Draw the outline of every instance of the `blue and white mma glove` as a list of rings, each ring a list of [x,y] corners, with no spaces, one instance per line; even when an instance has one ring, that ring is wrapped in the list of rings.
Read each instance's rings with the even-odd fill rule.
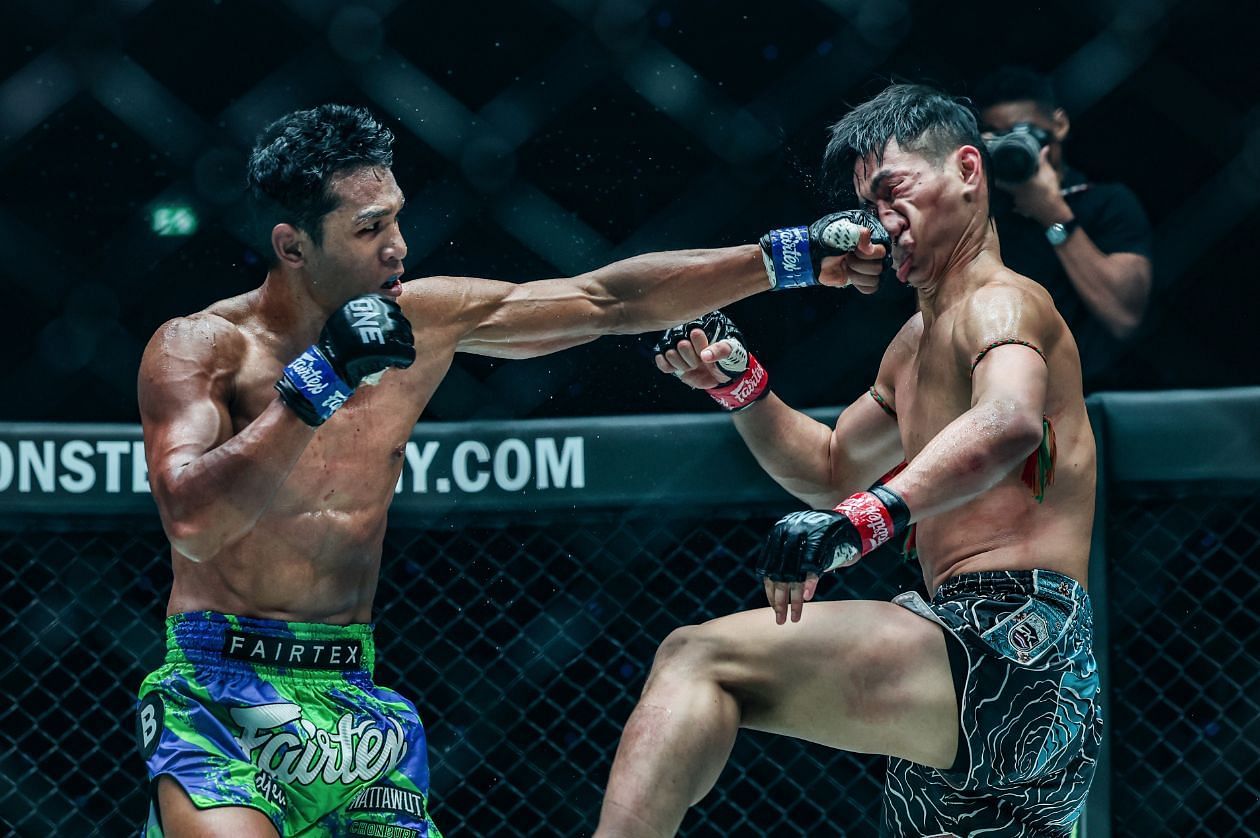
[[[395,301],[375,295],[366,295],[350,300],[328,318],[318,341],[285,367],[282,375],[275,385],[282,401],[311,427],[322,425],[353,393],[360,384],[375,384],[388,368],[409,368],[416,358],[412,327]]]
[[[760,239],[763,258],[772,291],[818,285],[822,261],[825,257],[842,255],[856,250],[863,226],[871,231],[871,244],[885,247],[884,269],[891,267],[891,237],[873,213],[865,210],[847,210],[824,216],[807,227],[801,226],[772,230]]]

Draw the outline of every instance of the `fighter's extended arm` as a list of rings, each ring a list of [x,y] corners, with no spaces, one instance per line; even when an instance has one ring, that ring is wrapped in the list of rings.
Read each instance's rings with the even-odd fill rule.
[[[532,357],[590,341],[600,335],[636,333],[663,328],[712,309],[770,288],[759,247],[751,245],[731,248],[653,253],[629,258],[572,278],[542,280],[518,284],[478,279],[431,279],[409,284],[446,286],[437,292],[459,297],[457,304],[448,308],[460,329],[457,350],[501,357]],[[414,297],[417,305],[424,305],[423,289]]]
[[[234,372],[240,363],[245,343],[232,325],[210,314],[172,320],[160,328],[147,347],[139,370],[138,391],[150,483],[166,533],[176,551],[195,561],[209,560],[250,529],[261,517],[313,436],[313,430],[277,398],[250,424],[234,435],[228,409]]]
[[[854,285],[864,293],[874,292],[887,261],[888,235],[873,216],[857,211],[828,215],[808,227],[775,230],[755,246],[650,253],[629,258],[577,276],[516,284],[467,278],[433,278],[410,284],[402,303],[411,320],[435,328],[454,327],[457,351],[512,358],[534,357],[591,341],[600,335],[638,333],[667,327],[764,290],[819,285]],[[448,303],[432,305],[441,297]]]
[[[905,500],[914,521],[962,506],[1016,470],[1041,442],[1049,373],[1043,353],[1050,352],[1048,300],[1038,299],[1026,290],[1001,287],[980,291],[970,301],[953,338],[956,356],[964,372],[973,365],[971,408],[946,426],[916,455],[905,470],[888,482],[888,486]]]

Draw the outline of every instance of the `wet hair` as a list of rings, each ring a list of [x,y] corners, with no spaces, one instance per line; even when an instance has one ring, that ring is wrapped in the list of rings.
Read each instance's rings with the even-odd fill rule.
[[[872,154],[877,163],[881,162],[888,143],[894,138],[903,150],[916,153],[938,165],[951,153],[967,144],[979,149],[991,191],[992,185],[988,153],[980,133],[976,116],[966,99],[957,99],[926,85],[894,84],[852,110],[830,128],[830,137],[824,156],[822,168],[822,184],[831,199],[839,206],[854,198],[852,180],[855,164]]]
[[[1013,102],[1033,101],[1046,118],[1053,118],[1055,110],[1060,107],[1051,77],[1027,67],[1017,66],[1004,66],[984,77],[975,87],[972,98],[978,111],[982,111],[994,105]]]
[[[342,173],[365,167],[392,168],[394,135],[365,108],[333,104],[326,104],[310,109],[291,112],[268,125],[257,139],[247,164],[247,186],[253,209],[255,233],[261,252],[274,259],[270,243],[270,231],[275,223],[288,223],[305,231],[318,246],[322,241],[322,219],[338,206],[338,199],[330,189],[332,178]]]

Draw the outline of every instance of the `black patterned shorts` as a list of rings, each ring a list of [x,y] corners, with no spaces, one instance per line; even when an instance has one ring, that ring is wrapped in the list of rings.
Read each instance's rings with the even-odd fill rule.
[[[1098,675],[1092,651],[1092,621],[1089,597],[1076,581],[1056,572],[1037,570],[964,574],[945,581],[929,605],[915,592],[900,594],[893,601],[944,628],[960,707],[959,751],[951,769],[939,770],[892,757],[888,761],[881,835],[889,836],[982,835],[986,838],[1014,838],[1018,836],[1067,836],[1082,812],[1101,742]]]

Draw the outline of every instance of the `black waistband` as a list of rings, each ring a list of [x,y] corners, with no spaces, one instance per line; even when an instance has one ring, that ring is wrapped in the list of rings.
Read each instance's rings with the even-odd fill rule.
[[[1078,599],[1086,595],[1084,589],[1075,579],[1058,572],[1041,569],[1007,571],[987,571],[959,574],[943,582],[933,597],[933,602],[968,596],[987,596],[1001,594],[1015,594],[1031,596],[1037,593],[1051,594],[1072,599]]]

